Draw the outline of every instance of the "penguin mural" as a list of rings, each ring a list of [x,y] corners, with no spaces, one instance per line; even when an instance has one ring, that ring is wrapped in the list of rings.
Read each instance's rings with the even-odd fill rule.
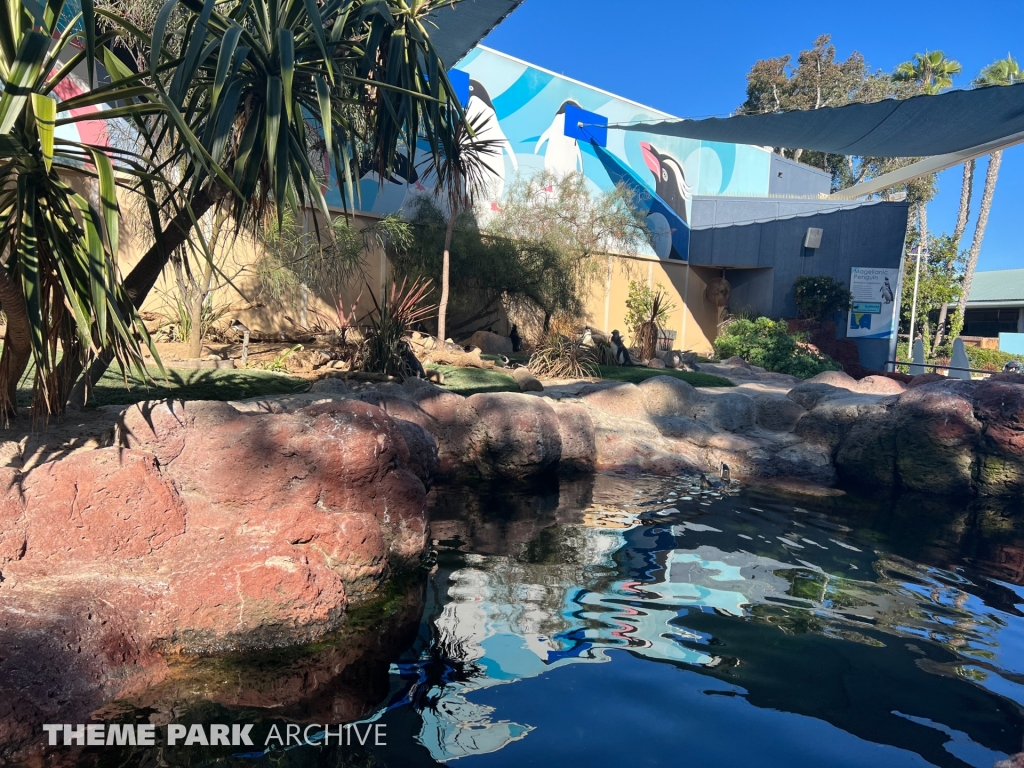
[[[501,201],[505,187],[506,175],[505,152],[510,158],[513,170],[518,172],[518,163],[511,143],[502,130],[492,101],[483,85],[478,80],[470,79],[470,96],[466,111],[467,119],[471,126],[479,126],[477,133],[478,140],[492,142],[492,146],[500,147],[500,151],[488,153],[483,163],[487,170],[484,185],[483,199],[494,206]]]
[[[641,144],[645,162],[658,181],[655,189],[643,178],[621,160],[596,142],[590,142],[594,152],[614,184],[621,184],[634,193],[636,204],[647,213],[648,232],[652,248],[659,258],[683,260],[688,259],[689,233],[687,202],[690,196],[690,187],[686,184],[682,166],[675,158],[659,153],[646,143]]]
[[[692,188],[687,184],[682,164],[674,157],[661,153],[647,142],[641,142],[640,146],[645,162],[656,179],[655,193],[674,210],[685,223],[689,224],[688,211],[688,205],[692,198]]]
[[[888,276],[884,280],[884,284],[880,289],[880,293],[881,293],[885,304],[889,304],[893,303],[894,293],[889,281]]]
[[[582,154],[577,139],[565,135],[565,115],[566,107],[570,105],[579,108],[579,104],[570,100],[562,104],[549,128],[541,135],[535,150],[535,154],[541,154],[542,146],[547,145],[544,155],[545,161],[545,170],[551,173],[558,178],[563,178],[575,172],[583,172],[583,161]]]
[[[359,169],[361,194],[364,204],[371,200],[368,210],[373,213],[390,213],[400,208],[404,202],[411,186],[418,183],[419,177],[417,170],[406,154],[397,153],[393,170],[386,179],[382,179],[376,169],[371,168],[367,159],[362,162]]]

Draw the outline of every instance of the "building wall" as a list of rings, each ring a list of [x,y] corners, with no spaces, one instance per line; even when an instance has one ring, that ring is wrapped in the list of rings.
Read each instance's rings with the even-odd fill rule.
[[[689,229],[692,195],[767,195],[772,153],[764,148],[702,141],[610,129],[604,150],[596,150],[586,138],[580,140],[566,135],[566,108],[573,106],[607,119],[611,125],[674,119],[669,115],[478,45],[456,67],[470,80],[466,109],[470,122],[480,127],[479,135],[499,147],[501,151],[486,163],[485,192],[479,201],[484,213],[501,203],[505,190],[517,175],[529,176],[543,170],[559,176],[581,171],[593,193],[615,189],[621,164],[638,183],[638,205],[647,208],[655,198],[681,219],[678,226]],[[434,181],[428,165],[414,158],[413,168],[392,175],[382,187],[377,173],[367,172],[359,182],[359,209],[376,214],[391,213],[408,207],[412,198],[433,191]],[[665,250],[656,241],[643,249],[644,255],[686,259],[685,248]],[[324,192],[330,204],[342,207],[341,191],[333,166]],[[590,126],[580,129],[590,137]]]
[[[831,175],[823,171],[772,153],[771,160],[768,195],[773,196],[783,196],[816,197],[820,195],[828,195],[831,190]]]
[[[795,317],[797,312],[793,291],[794,282],[802,275],[827,276],[850,285],[851,267],[900,268],[906,232],[909,204],[889,202],[838,204],[829,201],[795,200],[698,198],[695,202],[694,229],[691,236],[690,262],[696,270],[699,266],[719,268],[733,285],[734,293],[730,305],[734,311],[748,306],[773,317]],[[880,370],[888,359],[889,341],[885,339],[857,339],[862,365]],[[822,228],[821,248],[810,250],[802,247],[808,227]],[[841,338],[846,336],[844,317],[837,324]]]

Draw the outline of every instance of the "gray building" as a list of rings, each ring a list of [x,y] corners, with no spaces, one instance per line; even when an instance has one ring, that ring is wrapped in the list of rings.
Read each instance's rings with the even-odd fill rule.
[[[730,305],[734,310],[748,307],[771,317],[794,317],[797,313],[793,292],[794,281],[802,275],[827,276],[849,285],[852,267],[897,268],[901,266],[908,219],[908,202],[833,201],[825,199],[696,197],[693,203],[690,261],[692,267],[719,270],[732,286]],[[882,370],[891,353],[889,339],[856,339],[862,365]],[[809,227],[822,230],[820,247],[813,249],[803,247]],[[839,337],[846,337],[846,317],[836,318]],[[899,317],[899,292],[897,288],[895,313]]]

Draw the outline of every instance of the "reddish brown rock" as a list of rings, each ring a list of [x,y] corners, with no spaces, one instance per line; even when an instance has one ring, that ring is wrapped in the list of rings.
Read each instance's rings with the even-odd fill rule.
[[[1019,494],[1024,491],[1024,384],[988,380],[978,383],[973,393],[975,414],[985,425],[980,447],[981,455],[978,466],[978,486],[982,493],[1000,495]]]
[[[911,489],[934,493],[971,493],[974,488],[973,477],[982,425],[975,417],[968,382],[945,382],[910,389],[900,397],[893,412],[896,432],[897,467],[901,483]]]
[[[558,418],[550,404],[542,398],[516,393],[489,393],[472,395],[465,403],[476,413],[478,421],[484,428],[485,442],[483,450],[477,456],[477,470],[484,476],[521,477],[542,472],[555,466],[561,458],[562,448]]]
[[[22,475],[14,469],[0,468],[0,529],[0,570],[5,563],[21,559],[24,555],[27,543],[26,536],[25,506],[21,486]]]
[[[928,384],[948,381],[947,377],[943,375],[935,373],[925,373],[913,376],[908,384],[908,388],[914,388]]]
[[[116,437],[121,446],[81,452],[23,474],[0,469],[8,490],[0,504],[0,690],[19,692],[0,701],[0,741],[24,739],[42,722],[85,722],[92,708],[160,679],[166,667],[162,654],[285,646],[310,641],[341,626],[350,603],[371,597],[393,570],[416,562],[426,545],[426,491],[411,467],[408,433],[380,408],[358,401],[330,402],[287,413],[239,413],[226,404],[154,403],[128,408]]]
[[[138,560],[159,550],[185,532],[185,506],[172,484],[160,473],[154,455],[139,451],[109,448],[76,454],[62,461],[45,464],[28,474],[23,484],[26,499],[27,537],[26,555],[37,568],[47,561],[61,571],[72,563]]]
[[[890,395],[897,395],[907,390],[907,386],[900,382],[885,376],[877,375],[869,375],[857,381],[856,392],[863,394]]]
[[[692,385],[673,376],[655,376],[643,381],[638,385],[648,414],[653,417],[685,417],[692,416],[695,404],[702,396]]]
[[[594,471],[597,456],[595,430],[592,417],[585,407],[577,403],[568,402],[552,404],[558,421],[559,433],[561,443],[560,468],[579,472]]]

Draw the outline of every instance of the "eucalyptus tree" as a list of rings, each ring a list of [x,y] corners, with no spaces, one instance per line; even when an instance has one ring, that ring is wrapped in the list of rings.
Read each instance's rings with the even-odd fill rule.
[[[82,0],[80,13],[66,7],[66,0],[9,2],[0,16],[0,75],[4,86],[0,101],[0,305],[7,318],[3,350],[0,356],[0,410],[4,421],[16,413],[18,387],[30,363],[35,363],[32,390],[33,415],[44,418],[62,409],[69,383],[57,359],[83,361],[104,348],[123,365],[143,372],[141,345],[148,340],[117,277],[118,217],[117,186],[133,182],[152,194],[154,179],[145,159],[132,153],[64,138],[58,128],[97,118],[93,108],[109,102],[122,104],[105,112],[105,117],[146,117],[163,109],[145,98],[153,91],[136,81],[116,78],[81,93],[72,80],[74,71],[84,63],[92,80],[91,59],[114,34],[95,35],[91,0]],[[73,178],[96,184],[99,200],[94,203],[72,185]],[[63,12],[72,20],[61,32],[58,25]]]
[[[356,168],[368,167],[387,179],[403,154],[420,145],[435,158],[452,151],[455,134],[464,117],[428,33],[426,17],[443,0],[252,0],[236,3],[220,0],[167,0],[155,20],[152,36],[135,27],[132,36],[150,50],[147,79],[164,111],[133,123],[144,145],[181,168],[177,193],[166,199],[152,245],[124,279],[123,290],[138,309],[167,265],[171,253],[197,232],[196,223],[209,209],[225,204],[237,225],[249,221],[259,226],[266,213],[314,209],[324,219],[330,219],[321,184],[331,162],[342,183],[345,207],[354,202]],[[100,377],[112,358],[109,352],[96,361],[75,389],[73,404],[85,403],[88,386]],[[108,56],[115,75],[127,78],[130,67]],[[127,26],[113,11],[102,11],[102,18]],[[184,25],[172,30],[169,21],[173,16],[184,17]],[[314,234],[319,237],[319,224],[314,216]]]
[[[963,327],[965,311],[990,213],[1002,158],[1002,150],[990,154],[979,210],[979,214],[967,259],[962,290],[951,326],[950,337],[954,338],[959,335]],[[977,87],[994,87],[1018,84],[1024,82],[1024,73],[1015,59],[1009,55],[1005,58],[998,60],[984,68],[973,84]]]

